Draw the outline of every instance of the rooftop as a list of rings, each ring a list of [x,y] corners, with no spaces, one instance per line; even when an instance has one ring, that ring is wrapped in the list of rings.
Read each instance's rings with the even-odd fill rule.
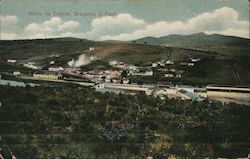
[[[232,85],[226,85],[214,84],[210,84],[206,86],[209,87],[222,87],[226,88],[224,87],[233,88],[249,88],[250,90],[250,86],[246,86]]]
[[[56,75],[60,74],[60,73],[52,71],[44,70],[41,70],[37,71],[33,74],[41,74],[52,75]]]
[[[179,92],[182,96],[186,96],[184,97],[193,101],[202,101],[203,99],[194,93],[189,92],[185,90],[181,89],[180,91],[179,89]]]

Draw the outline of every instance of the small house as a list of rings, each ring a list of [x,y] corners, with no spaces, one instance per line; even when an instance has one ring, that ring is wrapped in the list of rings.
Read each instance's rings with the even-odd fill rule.
[[[126,79],[123,79],[122,82],[124,84],[129,84],[130,80]]]
[[[13,59],[8,59],[7,62],[10,63],[16,63],[18,61]]]
[[[89,47],[89,51],[94,51],[96,49],[93,47]]]
[[[174,76],[174,74],[168,73],[163,75],[168,78],[173,78]]]
[[[168,65],[173,65],[175,63],[173,61],[167,60],[166,63]]]
[[[169,88],[171,86],[171,82],[159,82],[158,86],[161,87],[165,87]]]
[[[59,72],[60,71],[64,71],[64,68],[60,66],[52,66],[54,67],[49,67],[48,70],[51,71]]]
[[[181,62],[180,65],[183,66],[187,66],[189,64],[186,62]]]
[[[54,63],[55,65],[55,61],[50,61],[49,64],[53,65]]]
[[[76,71],[82,70],[80,68],[70,67],[66,67],[68,68],[64,68],[64,72],[67,73],[71,74],[76,73]]]
[[[176,73],[176,78],[181,78],[182,76],[179,72],[177,75]]]
[[[201,60],[200,58],[191,58],[192,63],[193,62],[197,62]]]
[[[25,67],[38,70],[41,69],[42,69],[42,67],[38,65],[34,62],[29,62],[25,64],[24,63],[24,67]]]
[[[14,75],[16,76],[21,75],[21,72],[17,71],[14,71],[13,74]]]
[[[192,67],[193,65],[194,67],[194,63],[188,63],[188,66]]]
[[[152,67],[157,67],[159,65],[156,63],[152,63]]]

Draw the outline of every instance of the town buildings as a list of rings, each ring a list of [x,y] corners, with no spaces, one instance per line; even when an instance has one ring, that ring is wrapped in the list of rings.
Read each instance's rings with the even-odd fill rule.
[[[145,71],[136,71],[131,73],[130,75],[139,76],[152,76],[153,75],[153,71],[149,70]]]
[[[64,71],[64,68],[60,66],[53,66],[48,68],[49,71],[53,71],[57,72]]]
[[[42,79],[56,80],[61,79],[63,78],[62,74],[57,72],[44,70],[38,70],[40,71],[36,71],[33,75],[33,78]]]

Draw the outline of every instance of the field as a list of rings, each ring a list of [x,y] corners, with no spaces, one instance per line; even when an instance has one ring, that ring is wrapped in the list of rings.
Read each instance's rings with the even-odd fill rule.
[[[213,103],[206,101],[200,103],[169,99],[163,100],[141,94],[133,95],[135,96],[118,94],[118,95],[107,93],[103,94],[96,92],[90,88],[79,88],[78,86],[62,84],[53,87],[19,88],[0,86],[0,97],[1,105],[0,114],[1,118],[0,122],[1,140],[0,145],[3,152],[8,151],[8,147],[20,159],[31,159],[42,158],[46,159],[61,158],[73,159],[80,158],[111,158],[132,159],[145,158],[150,155],[156,158],[166,158],[172,156],[179,158],[203,158],[208,157],[212,158],[223,157],[233,158],[246,156],[249,148],[248,137],[248,121],[249,107],[234,104],[224,105],[220,103]]]
[[[3,154],[11,150],[20,159],[29,159],[44,158],[48,159],[105,158],[136,159],[151,156],[158,159],[171,157],[182,158],[211,158],[224,157],[233,158],[247,156],[249,145],[248,141],[249,137],[248,131],[249,121],[248,115],[250,110],[248,106],[230,103],[226,104],[209,101],[197,102],[185,101],[178,99],[161,99],[157,97],[147,96],[143,93],[137,93],[133,95],[108,93],[100,93],[91,88],[77,85],[62,83],[53,84],[49,82],[40,81],[41,86],[35,87],[16,88],[7,86],[0,86],[0,129],[1,139],[0,144]],[[50,61],[54,61],[57,66],[68,67],[68,60],[77,59],[79,55],[84,54],[97,57],[98,59],[82,67],[82,71],[99,70],[120,70],[109,65],[109,62],[114,60],[145,68],[152,66],[152,63],[164,60],[172,60],[175,64],[153,68],[154,76],[131,76],[131,81],[141,84],[146,83],[156,84],[160,81],[170,81],[176,84],[188,84],[196,86],[203,86],[211,83],[241,85],[250,85],[250,56],[245,52],[239,57],[225,52],[221,53],[213,51],[201,51],[183,48],[144,44],[109,42],[99,42],[70,38],[57,39],[12,41],[1,41],[0,52],[0,71],[3,79],[12,79],[17,81],[32,82],[11,75],[15,70],[30,76],[35,70],[24,68],[23,64],[30,61],[40,63],[46,70],[50,65]],[[163,77],[167,69],[183,70],[182,77],[178,79]],[[192,67],[179,65],[184,62],[189,63],[191,58],[201,58]],[[7,63],[7,59],[16,59],[17,63],[13,64]],[[95,51],[90,51],[88,47],[94,47]],[[72,76],[68,78],[77,78]]]

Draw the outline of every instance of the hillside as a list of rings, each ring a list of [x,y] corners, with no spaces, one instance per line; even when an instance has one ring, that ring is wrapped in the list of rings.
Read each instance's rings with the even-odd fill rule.
[[[209,36],[201,33],[196,35],[184,36],[174,35],[164,38],[167,39],[182,39],[183,43],[191,45],[193,39],[206,39],[207,46],[223,50],[225,51],[222,54],[214,51],[202,51],[202,49],[196,49],[184,48],[184,44],[182,48],[174,47],[168,47],[160,45],[152,45],[132,43],[127,43],[101,42],[91,41],[83,39],[67,38],[48,39],[40,40],[27,40],[5,41],[1,41],[0,52],[0,61],[4,71],[5,67],[10,67],[6,62],[7,59],[17,59],[20,65],[29,61],[33,61],[39,63],[47,63],[52,60],[56,62],[57,65],[64,66],[68,66],[67,62],[73,59],[71,58],[78,59],[79,54],[89,54],[97,56],[100,59],[84,67],[84,69],[106,69],[110,68],[108,62],[114,60],[124,62],[124,63],[147,67],[152,65],[153,62],[157,62],[163,60],[174,60],[175,62],[174,68],[185,71],[181,79],[173,82],[176,82],[190,84],[206,84],[210,83],[229,84],[250,84],[250,71],[246,68],[250,67],[248,48],[240,53],[233,50],[244,50],[244,47],[236,48],[235,45],[246,45],[249,40],[232,37],[231,38],[218,35]],[[194,66],[196,67],[180,67],[180,62],[189,62],[191,58],[200,58],[203,59]],[[157,70],[153,78],[148,79],[144,78],[143,80],[152,83],[162,80],[171,80],[163,77],[163,74],[157,74]],[[153,42],[159,42],[158,38],[144,38],[152,43]],[[214,41],[216,37],[220,37],[217,41],[218,45],[214,45]],[[89,51],[89,47],[94,47],[95,51]],[[55,57],[50,55],[59,55],[59,57]],[[200,43],[205,45],[203,40]],[[193,42],[194,48],[197,45]],[[231,47],[231,52],[227,51]],[[223,46],[219,45],[223,43]],[[225,50],[224,46],[227,46]],[[10,70],[15,71],[15,69]]]
[[[84,50],[88,49],[88,47],[92,45],[94,42],[89,40],[73,38],[56,38],[52,39],[46,39],[24,40],[1,40],[0,50],[0,58],[3,59],[13,58],[18,59],[26,59],[31,57],[40,56],[44,57],[56,54],[65,54],[76,53],[80,53]]]
[[[217,34],[209,35],[208,35],[204,33],[196,33],[198,34],[186,35],[171,35],[158,38],[152,37],[147,37],[133,41],[133,43],[142,44],[148,44],[159,45],[175,47],[187,48],[196,50],[211,51],[217,52],[224,55],[235,56],[250,56],[249,51],[249,46],[250,40],[242,38],[230,36],[225,36]]]

